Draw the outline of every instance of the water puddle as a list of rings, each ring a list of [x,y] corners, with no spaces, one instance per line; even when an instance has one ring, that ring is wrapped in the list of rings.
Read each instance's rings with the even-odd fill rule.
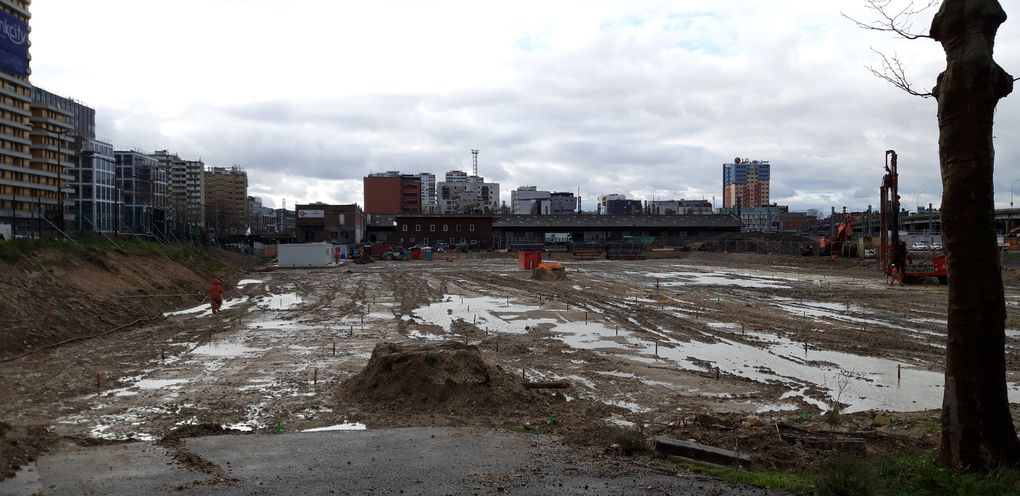
[[[261,284],[267,282],[263,280],[249,279],[244,279],[237,282],[236,287],[240,287],[251,284]]]
[[[303,303],[304,301],[300,296],[295,293],[285,293],[281,294],[272,294],[260,297],[255,301],[256,307],[271,310],[289,310],[294,308]]]
[[[187,383],[190,379],[143,379],[134,383],[133,386],[142,389],[148,389],[152,390],[157,389],[179,389],[180,385]]]
[[[236,357],[253,353],[266,351],[262,349],[249,347],[245,346],[239,342],[224,341],[224,342],[209,343],[195,348],[192,352],[193,354],[220,357]]]
[[[731,274],[721,273],[686,272],[667,272],[663,273],[647,273],[646,277],[659,279],[662,287],[672,287],[692,285],[732,286],[746,288],[782,289],[789,289],[790,286],[778,283],[773,278],[753,277],[742,277]]]
[[[197,317],[212,315],[211,307],[211,303],[205,303],[194,307],[183,310],[163,313],[164,318],[165,317],[198,314]],[[221,307],[221,310],[228,309],[248,301],[248,297],[244,297],[231,299],[225,299]]]
[[[357,431],[366,430],[367,428],[366,424],[355,422],[346,422],[340,424],[329,426],[302,430],[301,432],[316,432],[339,431]]]
[[[439,325],[448,331],[453,321],[462,320],[493,332],[522,333],[526,332],[525,327],[538,323],[529,321],[525,322],[528,313],[541,310],[539,306],[516,304],[512,300],[484,296],[480,297],[462,297],[449,294],[444,300],[413,310],[413,317],[428,324]]]

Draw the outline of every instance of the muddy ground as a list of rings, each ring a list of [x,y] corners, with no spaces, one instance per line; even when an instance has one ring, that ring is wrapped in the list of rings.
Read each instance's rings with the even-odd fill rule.
[[[225,310],[213,316],[206,305],[184,308],[149,324],[0,363],[0,418],[14,425],[46,426],[53,437],[114,441],[157,440],[187,426],[212,425],[238,431],[375,428],[397,426],[481,426],[554,433],[592,453],[640,451],[657,433],[750,451],[760,464],[778,467],[815,464],[835,436],[863,439],[869,451],[932,445],[938,432],[936,407],[940,406],[947,288],[934,284],[889,288],[871,262],[760,255],[685,253],[676,258],[639,261],[567,261],[566,280],[536,280],[509,258],[390,262],[250,274],[227,291]],[[362,371],[378,343],[432,344],[448,340],[474,345],[487,364],[517,382],[567,381],[569,389],[529,390],[535,401],[441,404],[391,401],[384,404],[345,394],[341,384]],[[1020,403],[1020,291],[1016,269],[1007,269],[1007,357],[1010,399]],[[791,448],[776,440],[777,422],[828,433],[829,438]],[[834,408],[849,414],[827,423],[821,414]]]

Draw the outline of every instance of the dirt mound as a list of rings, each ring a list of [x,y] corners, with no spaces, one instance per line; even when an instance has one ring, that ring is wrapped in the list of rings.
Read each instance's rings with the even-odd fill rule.
[[[143,245],[121,241],[122,249],[99,249],[87,244],[80,250],[74,245],[28,247],[14,256],[7,253],[24,243],[0,242],[0,256],[0,270],[5,276],[0,283],[0,290],[20,297],[0,300],[0,359],[13,356],[71,338],[92,335],[109,330],[142,317],[154,317],[167,310],[197,305],[203,299],[211,277],[218,277],[229,282],[253,263],[251,259],[215,249],[205,250],[195,247]]]
[[[564,269],[555,270],[533,269],[532,271],[531,278],[535,280],[546,281],[557,281],[567,279],[566,272]]]
[[[437,345],[421,346],[381,343],[376,346],[368,363],[362,371],[341,385],[340,394],[345,400],[414,411],[488,409],[496,406],[511,407],[536,401],[537,397],[507,372],[483,360],[477,346],[448,342]]]

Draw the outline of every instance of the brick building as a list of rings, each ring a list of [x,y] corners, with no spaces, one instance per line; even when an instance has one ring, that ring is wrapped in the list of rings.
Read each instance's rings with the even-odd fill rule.
[[[418,215],[416,216],[396,216],[396,231],[390,241],[403,246],[424,245],[435,245],[442,242],[452,245],[465,244],[474,248],[487,249],[492,246],[492,235],[493,215]]]
[[[331,242],[341,244],[361,243],[364,237],[366,222],[365,213],[360,206],[356,204],[334,205],[322,203],[296,205],[295,212],[296,218],[295,222],[296,238],[298,242]]]
[[[407,215],[420,214],[422,205],[422,179],[419,175],[405,174],[395,171],[391,171],[383,173],[375,173],[365,177],[363,181],[365,208],[365,213],[370,214]]]

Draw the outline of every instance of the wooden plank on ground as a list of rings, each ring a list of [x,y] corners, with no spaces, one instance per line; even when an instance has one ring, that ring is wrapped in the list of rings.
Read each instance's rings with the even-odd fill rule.
[[[655,440],[655,450],[661,453],[678,456],[698,461],[702,461],[716,464],[733,466],[738,465],[747,465],[751,463],[751,456],[745,453],[689,442],[678,440],[659,435]]]

